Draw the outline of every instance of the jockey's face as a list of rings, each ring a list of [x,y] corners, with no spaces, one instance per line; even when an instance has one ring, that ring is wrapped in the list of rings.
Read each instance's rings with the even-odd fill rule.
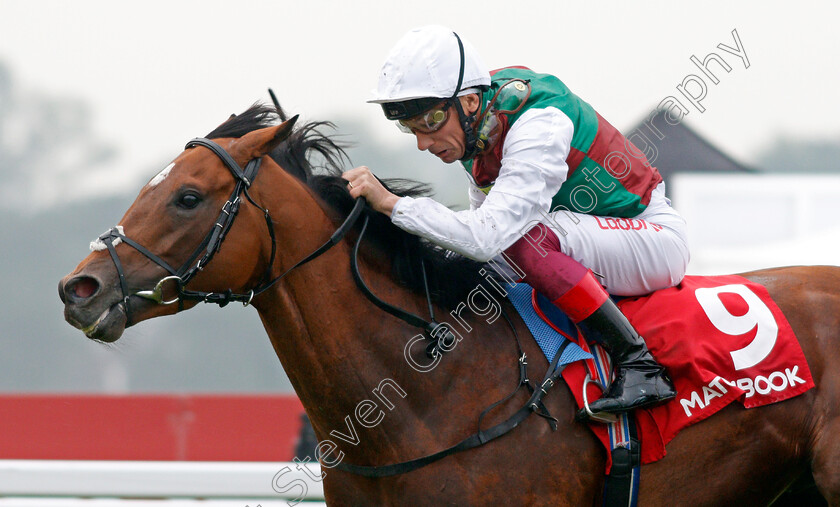
[[[422,151],[427,150],[447,164],[459,160],[465,154],[465,134],[459,120],[458,115],[454,108],[450,108],[448,117],[442,127],[432,132],[424,132],[420,130],[414,130],[418,149]],[[459,98],[464,111],[468,115],[475,113],[479,106],[479,96],[475,94],[470,94]]]

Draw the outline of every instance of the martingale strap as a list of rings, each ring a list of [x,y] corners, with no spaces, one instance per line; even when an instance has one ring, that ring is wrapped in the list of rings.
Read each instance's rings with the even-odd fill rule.
[[[376,466],[363,466],[340,462],[331,468],[371,478],[379,478],[402,474],[418,469],[452,454],[477,447],[506,434],[515,428],[533,412],[548,417],[547,413],[540,413],[542,405],[542,399],[548,391],[558,380],[566,365],[558,366],[561,356],[570,342],[566,340],[555,355],[542,382],[538,388],[533,390],[531,396],[526,404],[506,420],[486,430],[481,430],[458,443],[444,450],[419,458],[395,464]],[[519,387],[507,399],[511,397],[524,385],[530,386],[525,369],[520,367]],[[485,413],[498,404],[494,404],[483,413]],[[525,360],[523,355],[520,364]]]
[[[452,333],[443,327],[435,320],[426,278],[425,263],[421,260],[421,266],[428,305],[431,317],[430,321],[385,302],[374,294],[364,281],[359,268],[358,259],[359,249],[369,222],[369,216],[366,216],[351,255],[351,271],[357,286],[360,290],[371,302],[384,311],[396,317],[413,326],[423,329],[432,337],[442,336],[432,344],[441,343],[444,348],[452,347],[456,339]],[[429,353],[430,357],[437,357],[440,348],[433,347]]]

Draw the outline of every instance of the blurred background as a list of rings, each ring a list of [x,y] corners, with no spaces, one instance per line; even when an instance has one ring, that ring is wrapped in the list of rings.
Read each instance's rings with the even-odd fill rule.
[[[347,143],[353,165],[368,165],[381,177],[404,176],[434,183],[439,200],[456,208],[466,205],[466,179],[459,165],[446,166],[416,149],[412,137],[401,134],[367,100],[387,51],[407,29],[430,23],[448,24],[476,46],[490,68],[517,64],[557,75],[625,134],[640,131],[652,136],[642,123],[652,118],[665,138],[656,140],[656,166],[666,175],[673,204],[689,219],[693,253],[690,273],[726,273],[787,264],[838,264],[840,193],[840,73],[835,4],[812,2],[704,2],[691,7],[666,2],[451,2],[321,1],[150,1],[134,3],[85,0],[74,2],[0,0],[0,277],[6,288],[0,315],[0,391],[7,393],[291,393],[291,388],[253,309],[232,305],[223,309],[208,306],[134,326],[114,345],[95,344],[64,322],[56,283],[88,253],[88,242],[118,222],[140,188],[180,152],[186,140],[206,134],[230,115],[268,98],[266,88],[272,87],[287,111],[307,121],[330,120]],[[689,112],[678,125],[666,124],[656,107],[669,96],[679,99]],[[677,90],[693,74],[707,86],[701,112]],[[709,63],[719,82],[715,85],[690,59],[704,60],[711,52],[721,56],[731,70]],[[736,48],[735,29],[750,64],[718,45]],[[688,92],[700,96],[700,84],[687,83]]]

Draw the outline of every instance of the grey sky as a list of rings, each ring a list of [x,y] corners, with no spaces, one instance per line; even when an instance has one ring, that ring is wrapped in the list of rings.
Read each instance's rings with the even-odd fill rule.
[[[433,1],[404,3],[364,0],[351,2],[217,1],[20,1],[0,0],[0,60],[10,67],[19,88],[49,95],[81,98],[93,106],[96,133],[119,146],[122,154],[113,170],[114,179],[141,171],[150,177],[180,150],[186,140],[205,133],[233,112],[239,112],[256,100],[267,100],[266,87],[273,87],[287,110],[309,119],[357,118],[371,125],[379,139],[413,149],[410,136],[402,136],[382,118],[379,107],[365,103],[387,50],[409,28],[431,23],[445,23],[473,42],[489,66],[523,65],[557,75],[622,131],[630,128],[667,96],[679,96],[677,86],[690,74],[702,74],[688,58],[716,52],[733,68],[729,74],[712,63],[719,85],[709,83],[702,114],[692,107],[685,122],[737,159],[749,163],[779,136],[837,138],[840,133],[840,94],[836,92],[840,70],[836,61],[840,40],[835,33],[836,5],[826,2],[706,2],[689,4],[673,2],[469,2]],[[751,64],[748,69],[738,57],[716,48],[720,43],[735,47],[731,30],[736,29]]]

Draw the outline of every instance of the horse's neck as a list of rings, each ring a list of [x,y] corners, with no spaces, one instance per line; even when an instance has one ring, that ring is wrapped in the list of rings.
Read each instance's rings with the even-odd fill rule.
[[[334,440],[353,460],[363,460],[372,455],[390,455],[395,459],[415,454],[417,442],[425,439],[425,447],[434,448],[453,438],[449,433],[463,432],[464,428],[452,423],[452,417],[466,416],[471,431],[478,412],[516,385],[516,348],[509,334],[505,340],[491,334],[508,331],[498,324],[491,329],[482,321],[473,322],[473,333],[462,332],[465,344],[447,355],[433,370],[421,372],[405,358],[405,345],[422,331],[398,320],[371,304],[357,288],[350,274],[349,245],[343,243],[288,277],[288,283],[278,286],[267,301],[261,301],[258,309],[278,355],[320,438]],[[402,287],[381,269],[376,269],[362,257],[361,271],[372,290],[382,298],[414,313],[426,314],[424,298]],[[442,428],[428,428],[423,421],[431,421]],[[364,449],[351,443],[357,439],[365,442]],[[417,343],[415,352],[423,350],[424,340]],[[439,315],[446,315],[446,310],[438,309]]]
[[[311,381],[313,375],[330,375],[318,383],[327,386],[333,384],[344,389],[350,388],[346,379],[366,380],[366,372],[375,369],[378,363],[392,363],[395,358],[401,357],[401,344],[392,342],[387,348],[382,345],[388,332],[394,332],[394,326],[412,329],[374,307],[355,286],[350,269],[350,245],[344,241],[314,260],[296,269],[270,291],[270,298],[256,304],[268,332],[282,361],[295,359],[295,364],[287,367],[293,376],[301,369],[294,366],[306,364],[305,376]],[[417,298],[366,264],[364,256],[360,256],[360,269],[371,288],[385,297],[403,303]],[[311,252],[302,250],[296,253],[298,260]],[[361,354],[365,360],[359,364],[352,364]]]
[[[320,427],[327,433],[333,429],[341,430],[334,422],[341,424],[346,416],[352,416],[359,401],[372,398],[371,392],[383,379],[391,377],[402,356],[403,336],[406,327],[373,307],[356,288],[349,272],[349,248],[343,243],[317,259],[299,268],[273,290],[270,297],[258,305],[263,323],[285,370],[316,428]],[[363,271],[374,287],[383,288],[379,276],[363,265]]]
[[[433,368],[422,372],[406,360],[405,347],[422,331],[390,315],[368,301],[355,284],[350,269],[351,239],[345,239],[321,256],[299,267],[254,302],[278,355],[320,438],[336,441],[351,460],[360,463],[387,460],[392,461],[417,454],[417,447],[433,449],[473,431],[480,411],[516,386],[518,375],[516,346],[505,324],[489,324],[478,316],[465,316],[473,328],[471,332],[459,328],[464,341]],[[296,202],[295,208],[284,208],[297,216],[276,217],[278,240],[278,270],[305,258],[333,233],[336,227],[312,192],[302,199],[297,181],[267,186],[266,202]],[[371,245],[359,257],[360,269],[370,289],[382,299],[413,313],[426,316],[428,312],[424,296],[409,291],[390,275],[389,261]],[[429,361],[422,355],[425,339],[412,348],[416,357]],[[436,314],[447,321],[448,311],[438,307]]]

